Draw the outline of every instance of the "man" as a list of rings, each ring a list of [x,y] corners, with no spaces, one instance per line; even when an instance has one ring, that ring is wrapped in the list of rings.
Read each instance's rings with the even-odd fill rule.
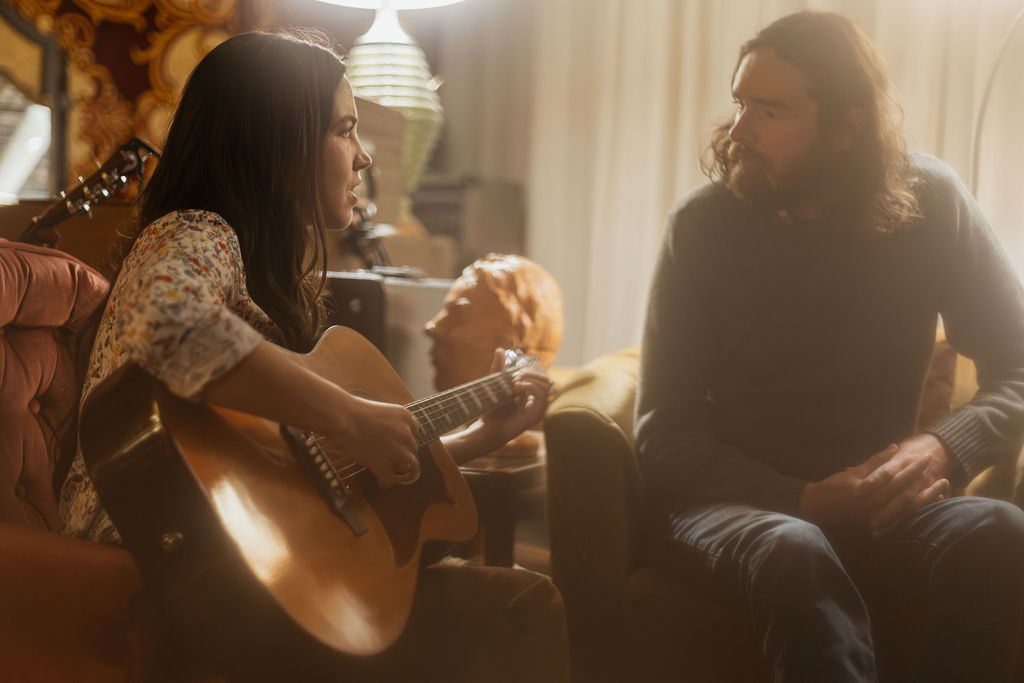
[[[1024,511],[1002,501],[950,496],[987,466],[1018,453],[1024,432],[1024,292],[977,206],[953,172],[932,157],[908,157],[883,68],[871,43],[850,21],[831,13],[804,12],[778,19],[742,47],[732,83],[736,118],[715,132],[705,166],[714,183],[688,195],[671,214],[651,291],[637,401],[637,448],[655,508],[668,518],[667,549],[683,570],[707,576],[726,599],[748,612],[776,681],[878,681],[879,675],[867,605],[897,601],[917,604],[926,616],[919,643],[900,643],[904,668],[880,671],[888,681],[1009,681],[1019,643],[1024,599]],[[976,362],[981,390],[966,406],[915,433],[918,403],[940,314],[949,342]]]

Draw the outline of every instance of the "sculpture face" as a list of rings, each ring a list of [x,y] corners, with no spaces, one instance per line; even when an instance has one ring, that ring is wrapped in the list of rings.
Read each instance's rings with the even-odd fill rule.
[[[456,280],[446,297],[442,310],[426,325],[426,333],[433,341],[431,357],[435,367],[435,387],[442,390],[468,382],[487,374],[495,348],[513,346],[508,312],[504,309],[495,293],[463,277]]]
[[[494,349],[498,347],[520,349],[539,358],[545,367],[549,367],[561,339],[562,329],[562,304],[560,290],[552,277],[540,266],[522,257],[491,254],[467,267],[449,290],[442,309],[426,326],[425,332],[434,341],[431,356],[436,370],[435,386],[442,390],[476,379],[488,373]]]

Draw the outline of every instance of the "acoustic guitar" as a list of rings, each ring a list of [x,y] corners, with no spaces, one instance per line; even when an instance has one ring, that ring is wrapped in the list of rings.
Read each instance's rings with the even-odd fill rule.
[[[214,661],[218,667],[260,669],[260,654],[319,650],[314,655],[376,655],[397,640],[408,619],[424,544],[431,540],[461,541],[471,538],[477,527],[476,511],[468,486],[437,437],[512,399],[514,374],[540,365],[523,358],[508,369],[415,402],[393,369],[371,343],[349,328],[328,329],[313,351],[300,357],[307,367],[357,396],[406,405],[418,423],[420,476],[412,483],[381,489],[371,473],[333,453],[312,434],[245,414],[175,397],[163,384],[134,365],[125,366],[97,385],[82,408],[80,446],[100,498],[191,656]]]

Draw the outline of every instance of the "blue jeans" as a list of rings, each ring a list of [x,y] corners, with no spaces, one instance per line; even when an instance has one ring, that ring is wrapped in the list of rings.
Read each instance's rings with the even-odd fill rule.
[[[978,683],[1010,681],[1021,637],[1024,608],[1024,511],[1009,503],[977,497],[957,497],[929,504],[911,514],[880,538],[823,532],[819,527],[801,519],[740,504],[716,504],[678,510],[670,514],[671,530],[670,554],[715,593],[749,614],[775,681],[840,683],[878,681],[896,683],[952,681]],[[899,667],[878,667],[869,612],[894,605],[916,607],[923,618],[916,642],[899,642]]]

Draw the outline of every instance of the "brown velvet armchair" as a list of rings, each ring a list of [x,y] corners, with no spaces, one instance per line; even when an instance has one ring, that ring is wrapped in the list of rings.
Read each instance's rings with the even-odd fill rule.
[[[95,271],[63,252],[0,240],[0,672],[0,679],[21,682],[85,682],[149,680],[153,623],[142,594],[142,581],[128,552],[121,549],[58,536],[59,521],[55,489],[75,446],[73,417],[77,408],[80,381],[76,374],[76,332],[104,298],[108,283]]]
[[[571,378],[545,417],[552,576],[566,604],[574,680],[586,683],[605,681],[684,681],[726,683],[751,683],[771,680],[751,628],[743,616],[714,602],[696,585],[642,554],[638,533],[642,486],[633,446],[633,411],[638,368],[637,349],[630,349],[598,358]],[[920,423],[929,424],[972,396],[975,389],[973,364],[961,357],[939,336],[921,407]],[[966,492],[1024,502],[1023,464],[1009,463],[981,474]],[[884,630],[879,641],[899,644],[893,633],[912,636],[916,629],[915,614],[894,604],[883,614],[874,614],[876,627]],[[1024,681],[1020,662],[1015,680]],[[879,656],[899,656],[898,652],[879,652]]]

